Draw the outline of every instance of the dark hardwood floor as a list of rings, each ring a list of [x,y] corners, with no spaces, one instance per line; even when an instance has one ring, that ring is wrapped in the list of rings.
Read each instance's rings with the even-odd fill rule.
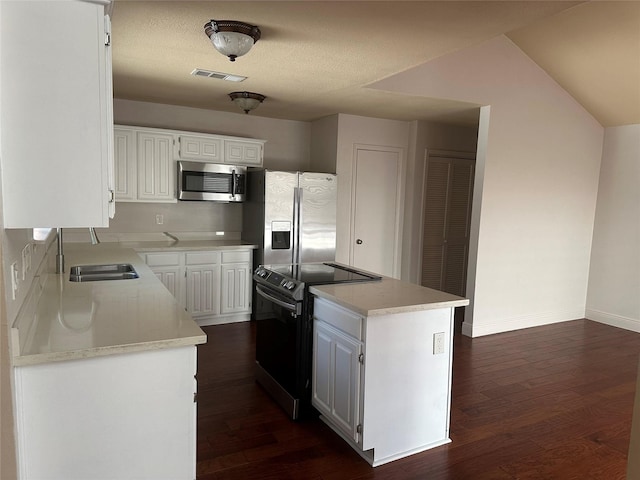
[[[624,480],[640,347],[640,335],[586,320],[579,320],[473,339],[455,336],[451,432],[452,443],[375,468],[371,467],[319,420],[292,422],[255,382],[253,376],[255,331],[253,322],[207,327],[208,343],[198,347],[198,427],[197,466],[198,480],[239,479],[394,479],[474,479],[555,479]]]

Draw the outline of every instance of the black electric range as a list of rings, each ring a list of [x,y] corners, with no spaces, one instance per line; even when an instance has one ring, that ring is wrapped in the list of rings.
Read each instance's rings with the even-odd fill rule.
[[[256,348],[256,379],[285,410],[292,419],[296,420],[310,416],[315,413],[311,405],[311,378],[313,338],[313,300],[308,288],[317,285],[379,281],[382,277],[366,272],[362,272],[350,267],[327,262],[317,263],[259,266],[253,275],[257,296],[269,306],[262,310],[269,312],[257,319]]]

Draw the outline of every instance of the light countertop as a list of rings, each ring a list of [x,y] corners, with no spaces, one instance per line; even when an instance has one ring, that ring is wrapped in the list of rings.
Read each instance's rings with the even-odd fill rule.
[[[442,308],[451,308],[469,305],[469,299],[387,277],[383,277],[381,281],[312,286],[309,291],[318,297],[326,299],[364,316],[375,316]]]
[[[22,307],[27,311],[28,321],[18,319],[21,325],[33,324],[33,328],[20,329],[20,347],[18,352],[13,348],[13,365],[27,365],[113,354],[200,344],[206,342],[206,335],[157,278],[133,249],[107,243],[95,245],[67,243],[65,247],[65,274],[43,273],[37,281],[42,289],[38,299],[31,307]],[[138,279],[76,283],[69,281],[69,271],[73,265],[131,263],[139,275]]]

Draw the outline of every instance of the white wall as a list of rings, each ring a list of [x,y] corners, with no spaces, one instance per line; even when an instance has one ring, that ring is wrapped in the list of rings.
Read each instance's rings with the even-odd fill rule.
[[[409,147],[410,127],[409,122],[372,118],[343,114],[338,114],[338,134],[336,146],[336,172],[338,176],[338,199],[336,251],[336,260],[346,264],[350,264],[349,252],[352,217],[352,190],[354,159],[354,145],[359,144],[400,148],[404,151],[403,160],[406,164],[406,153]],[[403,165],[403,175],[406,170]]]
[[[608,128],[605,130],[603,154],[600,173],[588,289],[586,318],[640,332],[640,124]]]
[[[480,117],[479,138],[472,224],[471,252],[477,252],[476,266],[470,266],[467,292],[473,303],[466,313],[463,333],[476,336],[584,317],[585,311],[590,251],[604,129],[568,94],[504,35],[484,43],[437,59],[377,83],[372,87],[401,93],[459,100],[489,106]]]
[[[338,130],[338,123],[339,115],[333,115],[313,121],[311,125],[310,156],[310,168],[314,171],[332,173],[336,173]]]
[[[421,121],[411,122],[411,137],[407,165],[404,216],[402,268],[402,279],[417,284],[421,283],[419,264],[416,260],[421,257],[420,246],[421,230],[423,210],[422,206],[426,151],[433,150],[475,153],[477,141],[477,127],[457,126]]]

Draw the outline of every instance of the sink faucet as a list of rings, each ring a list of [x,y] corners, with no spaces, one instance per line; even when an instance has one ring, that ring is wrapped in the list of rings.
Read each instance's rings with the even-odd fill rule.
[[[95,231],[95,229],[94,227],[90,227],[89,229],[89,233],[91,242],[92,245],[96,245],[100,243],[99,239]]]
[[[57,232],[56,236],[57,240],[56,270],[57,274],[66,272],[65,271],[63,247],[63,239],[62,228],[57,228]],[[89,227],[89,233],[92,246],[100,243],[99,239],[95,231],[95,227]]]
[[[62,228],[57,228],[57,236],[56,234],[57,242],[56,268],[56,273],[64,273],[64,262],[63,245],[63,241]]]

